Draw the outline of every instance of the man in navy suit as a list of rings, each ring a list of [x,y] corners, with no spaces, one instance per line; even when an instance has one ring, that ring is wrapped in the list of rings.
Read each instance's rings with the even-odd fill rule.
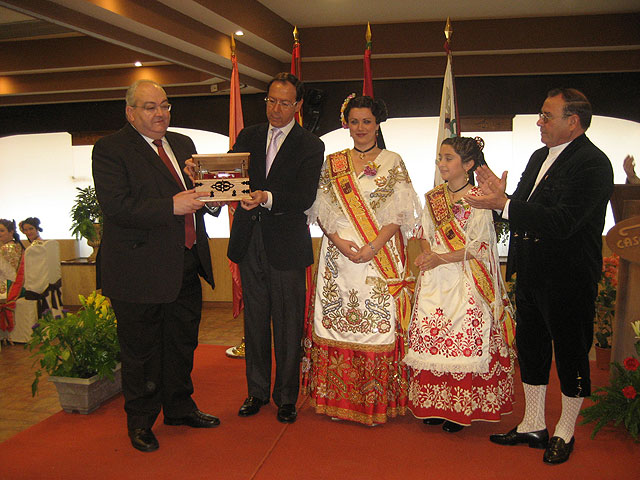
[[[534,448],[544,448],[543,462],[551,464],[564,463],[573,451],[575,424],[584,398],[591,393],[589,354],[593,339],[594,304],[602,267],[602,235],[607,204],[613,191],[613,172],[608,158],[584,135],[591,122],[592,111],[590,103],[582,93],[574,89],[556,89],[549,92],[540,112],[538,122],[544,147],[533,153],[514,193],[509,198],[505,195],[506,171],[500,180],[486,167],[480,167],[478,174],[479,183],[486,196],[466,198],[473,207],[496,209],[509,221],[511,234],[507,272],[508,278],[517,271],[516,292],[516,343],[525,396],[525,412],[523,421],[508,433],[491,435],[490,440],[501,445],[527,444]],[[562,413],[551,440],[545,427],[545,398],[553,352],[562,392]]]
[[[244,200],[236,211],[230,234],[228,257],[239,265],[243,290],[246,351],[245,355],[248,396],[239,411],[239,415],[244,417],[256,414],[269,400],[271,392],[271,328],[272,324],[276,366],[276,374],[272,397],[278,408],[277,419],[285,423],[295,422],[297,415],[295,406],[299,391],[299,371],[305,300],[305,268],[313,263],[312,244],[304,213],[314,202],[323,159],[324,145],[316,136],[302,128],[293,118],[302,107],[304,90],[303,85],[293,74],[281,73],[270,82],[265,100],[268,123],[244,128],[238,136],[232,152],[250,152],[249,176],[252,193],[250,200]]]
[[[102,239],[98,257],[98,284],[110,299],[118,321],[118,337],[121,349],[123,387],[129,437],[134,448],[148,453],[160,447],[151,429],[162,408],[165,424],[203,428],[216,427],[220,422],[216,417],[201,412],[191,397],[193,392],[191,377],[194,350],[197,346],[202,297],[199,273],[214,287],[208,240],[203,219],[203,203],[198,200],[190,179],[181,174],[186,162],[197,151],[191,139],[181,134],[168,132],[171,106],[162,87],[150,80],[139,80],[126,93],[126,116],[129,123],[118,132],[97,141],[92,152],[94,184],[104,218]]]

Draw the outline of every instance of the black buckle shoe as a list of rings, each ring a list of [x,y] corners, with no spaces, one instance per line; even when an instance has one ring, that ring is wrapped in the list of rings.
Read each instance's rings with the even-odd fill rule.
[[[566,443],[561,437],[553,436],[550,440],[543,456],[543,461],[548,464],[558,464],[566,462],[569,458],[574,447],[575,439],[573,436],[570,442]]]
[[[517,432],[517,427],[514,427],[512,430],[505,434],[498,434],[490,435],[489,439],[492,442],[501,445],[514,445],[523,443],[527,443],[530,448],[546,449],[549,439],[548,432],[546,428],[542,430],[532,432],[520,433]]]

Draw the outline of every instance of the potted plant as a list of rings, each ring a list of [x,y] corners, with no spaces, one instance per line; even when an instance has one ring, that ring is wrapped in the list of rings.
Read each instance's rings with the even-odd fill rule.
[[[636,356],[631,356],[624,359],[622,366],[619,362],[613,362],[614,372],[611,378],[611,384],[606,387],[598,388],[590,398],[595,403],[581,411],[583,418],[582,424],[596,422],[591,438],[593,438],[601,428],[611,422],[616,426],[623,424],[631,436],[637,441],[639,440],[640,420],[640,362]],[[631,323],[636,338],[635,345],[636,354],[640,358],[640,320]]]
[[[616,254],[603,258],[603,264],[602,275],[598,287],[598,293],[595,304],[596,312],[594,328],[596,343],[596,362],[598,367],[604,369],[608,369],[609,365],[611,344],[611,340],[613,332],[612,328],[615,311],[615,307],[617,291],[617,277],[619,258]]]
[[[76,313],[65,312],[60,316],[55,317],[48,310],[33,328],[33,335],[26,345],[39,367],[35,372],[35,377],[32,387],[32,396],[37,393],[39,381],[44,370],[50,375],[49,380],[55,383],[63,410],[71,412],[89,413],[97,408],[103,401],[121,391],[121,381],[119,363],[120,350],[117,335],[117,326],[114,312],[108,300],[97,292],[93,292],[87,297],[79,295],[81,306]]]
[[[89,258],[94,260],[97,253],[95,249],[100,243],[102,219],[102,212],[93,186],[89,186],[85,188],[75,187],[78,192],[74,204],[70,212],[72,218],[71,231],[77,238],[83,237],[87,240],[88,244],[94,248],[94,251]]]

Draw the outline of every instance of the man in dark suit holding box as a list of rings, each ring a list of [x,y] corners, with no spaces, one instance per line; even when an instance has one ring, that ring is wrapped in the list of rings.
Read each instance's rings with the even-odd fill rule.
[[[197,151],[191,139],[181,134],[168,132],[171,106],[162,87],[150,80],[139,80],[130,87],[126,96],[126,116],[129,123],[121,130],[97,141],[93,150],[93,174],[97,196],[104,216],[102,240],[98,256],[99,284],[110,299],[118,321],[118,336],[121,348],[123,387],[129,437],[134,448],[148,453],[160,447],[151,429],[162,408],[165,424],[203,428],[216,427],[220,422],[216,417],[201,412],[191,397],[193,392],[191,377],[194,350],[197,346],[202,299],[199,273],[213,286],[213,279],[208,241],[203,219],[203,203],[198,200],[189,178],[181,174],[186,162]]]
[[[271,381],[271,324],[273,329],[276,370],[273,398],[278,408],[277,419],[285,423],[295,422],[297,414],[295,406],[299,391],[299,370],[305,299],[305,268],[313,263],[312,244],[304,213],[314,202],[323,159],[324,145],[316,136],[302,128],[294,119],[295,113],[301,110],[303,99],[303,85],[293,74],[281,73],[270,82],[265,100],[268,123],[244,128],[238,136],[232,152],[251,152],[249,174],[252,193],[250,200],[243,200],[235,213],[230,235],[228,257],[239,265],[243,289],[246,351],[245,355],[248,396],[239,411],[239,415],[244,417],[256,414],[262,406],[269,402]]]

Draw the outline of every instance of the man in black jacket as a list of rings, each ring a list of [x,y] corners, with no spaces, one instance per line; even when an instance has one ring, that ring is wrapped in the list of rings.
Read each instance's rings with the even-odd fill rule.
[[[201,412],[191,397],[193,390],[191,378],[194,351],[197,346],[202,299],[199,273],[214,287],[208,240],[203,219],[203,203],[198,200],[190,179],[181,174],[186,162],[197,151],[191,139],[181,134],[168,132],[171,106],[161,86],[149,80],[139,80],[130,87],[126,96],[126,116],[129,123],[118,132],[97,141],[92,152],[94,184],[104,218],[103,235],[98,257],[98,283],[112,304],[118,321],[118,334],[121,350],[123,386],[128,431],[133,447],[146,452],[156,450],[159,445],[151,429],[162,408],[165,424],[210,428],[220,423],[216,417]]]
[[[278,408],[277,419],[289,424],[296,420],[296,403],[299,391],[299,370],[305,299],[305,268],[313,263],[312,244],[304,213],[314,202],[323,159],[324,145],[316,136],[302,128],[293,118],[302,106],[304,89],[302,84],[293,74],[281,73],[270,82],[265,100],[268,123],[244,128],[238,136],[232,152],[251,152],[249,172],[252,198],[241,202],[241,207],[236,210],[230,234],[228,257],[239,265],[243,290],[246,351],[245,355],[248,396],[239,411],[240,416],[254,415],[269,401],[271,380],[271,325],[273,325],[273,339],[276,363],[276,375],[272,396]]]
[[[490,441],[503,445],[525,443],[534,448],[545,448],[544,463],[556,464],[567,461],[573,449],[575,424],[584,398],[591,394],[591,387],[588,355],[593,341],[594,304],[602,266],[602,235],[607,204],[613,190],[613,172],[608,158],[584,135],[591,122],[591,105],[582,93],[574,89],[555,89],[549,93],[543,105],[537,124],[540,128],[542,142],[547,146],[534,152],[513,195],[508,198],[505,194],[506,171],[500,180],[485,166],[478,173],[479,184],[486,196],[467,199],[473,207],[501,210],[503,219],[509,219],[511,235],[507,273],[508,277],[517,272],[516,291],[516,342],[525,396],[525,412],[523,421],[508,433],[491,435]],[[550,441],[545,420],[545,397],[553,351],[562,393],[562,414]]]

